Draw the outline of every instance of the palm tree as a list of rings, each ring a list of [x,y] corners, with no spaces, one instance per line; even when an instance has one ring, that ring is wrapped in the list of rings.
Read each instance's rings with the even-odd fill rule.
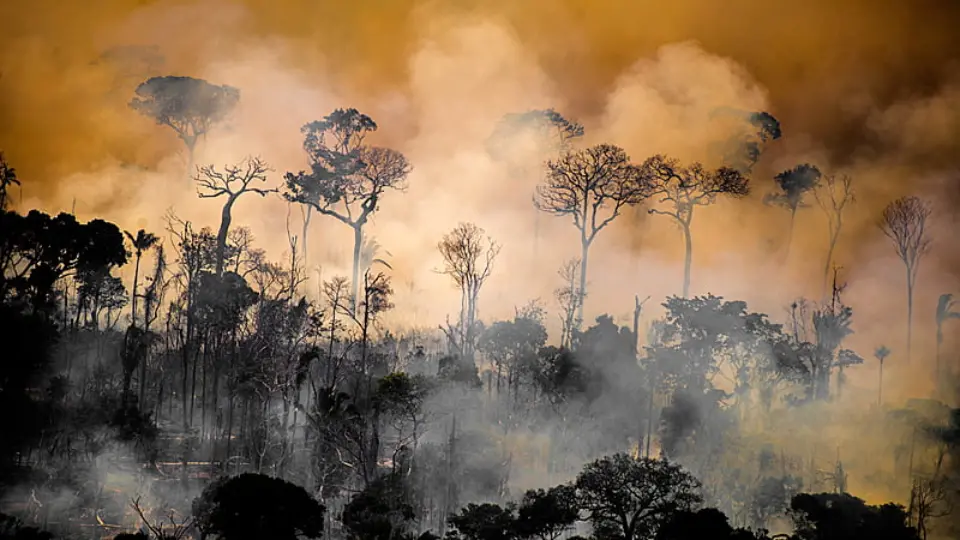
[[[941,350],[943,339],[943,325],[947,320],[960,318],[960,312],[952,311],[954,304],[953,295],[949,293],[941,295],[939,299],[936,314],[936,323],[937,327],[936,342],[936,369],[935,373],[938,387],[939,390],[940,385],[940,378],[941,374],[940,369]]]
[[[883,369],[884,360],[890,355],[891,351],[885,346],[882,345],[875,350],[874,355],[878,359],[880,367],[879,374],[878,399],[878,405],[882,405],[882,391]]]
[[[137,290],[139,275],[139,270],[142,254],[150,249],[158,243],[159,239],[156,235],[149,233],[142,229],[140,229],[135,236],[128,231],[124,232],[135,250],[136,261],[135,264],[135,271],[132,294],[131,293],[132,303],[132,326],[136,327],[137,301]]]

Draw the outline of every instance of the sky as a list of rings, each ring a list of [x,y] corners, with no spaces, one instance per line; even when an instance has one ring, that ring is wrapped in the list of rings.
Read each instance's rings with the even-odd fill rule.
[[[280,185],[283,172],[306,168],[299,127],[340,107],[358,107],[381,125],[373,141],[402,151],[414,166],[405,193],[388,193],[370,229],[393,267],[398,322],[434,327],[459,308],[458,294],[441,274],[436,244],[458,221],[475,221],[504,247],[481,297],[481,318],[508,317],[515,307],[539,297],[556,320],[552,290],[560,284],[555,270],[578,251],[574,227],[564,219],[535,214],[530,201],[537,177],[513,177],[484,152],[484,142],[503,114],[550,106],[585,125],[587,143],[609,142],[623,147],[635,161],[663,152],[686,162],[705,159],[707,146],[721,134],[709,115],[720,107],[768,111],[781,121],[784,137],[770,145],[754,172],[750,197],[696,210],[692,293],[738,298],[782,321],[793,298],[819,296],[827,234],[824,216],[815,203],[799,212],[788,261],[782,259],[789,216],[761,203],[777,172],[809,161],[828,173],[853,177],[857,200],[846,216],[837,255],[845,301],[855,308],[855,348],[873,364],[872,349],[888,344],[894,371],[904,342],[904,270],[876,223],[883,206],[900,196],[917,195],[933,204],[933,247],[921,265],[916,304],[916,361],[931,363],[934,310],[939,294],[957,290],[960,267],[956,239],[960,145],[960,2],[872,0],[835,2],[572,0],[487,1],[307,0],[88,1],[6,0],[0,4],[5,31],[0,48],[0,149],[24,182],[19,207],[75,211],[82,218],[104,217],[129,230],[148,228],[165,236],[163,216],[169,211],[215,229],[220,207],[185,182],[182,145],[171,132],[126,107],[138,83],[154,75],[186,75],[240,88],[242,102],[228,123],[210,134],[198,151],[198,163],[222,166],[256,154],[272,165],[271,185]],[[667,220],[641,209],[627,211],[592,248],[588,318],[607,311],[627,325],[637,297],[652,296],[645,321],[658,315],[656,306],[667,294],[679,294],[683,252],[680,234]],[[300,211],[275,198],[247,197],[238,203],[234,223],[248,225],[271,257],[278,260],[289,247],[287,232],[299,233]],[[313,218],[309,239],[309,267],[324,279],[349,272],[350,232],[334,220]],[[890,393],[901,398],[923,394],[928,378],[902,376]],[[861,370],[865,389],[875,374],[871,367]]]

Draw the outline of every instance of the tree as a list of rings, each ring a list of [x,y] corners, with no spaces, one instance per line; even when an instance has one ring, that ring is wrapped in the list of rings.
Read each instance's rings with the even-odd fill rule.
[[[828,224],[828,248],[824,265],[822,288],[822,294],[825,294],[833,261],[833,255],[843,224],[843,214],[847,205],[855,200],[851,177],[843,174],[839,179],[834,175],[821,176],[821,180],[813,191],[815,199],[827,218]]]
[[[31,210],[25,217],[7,210],[0,215],[0,229],[3,233],[0,237],[0,299],[7,301],[13,297],[31,303],[36,312],[48,312],[55,282],[67,275],[98,270],[107,272],[126,263],[129,255],[124,246],[123,235],[116,225],[96,218],[85,224],[79,223],[72,214],[62,213],[54,217],[36,210]]]
[[[379,207],[380,199],[388,189],[402,190],[406,178],[412,169],[404,155],[392,149],[368,146],[364,142],[368,133],[376,131],[379,126],[369,117],[352,108],[335,110],[323,119],[306,124],[301,128],[304,138],[303,147],[310,159],[311,172],[285,173],[287,191],[283,194],[287,200],[306,205],[311,209],[340,221],[354,230],[352,288],[354,310],[357,304],[360,274],[360,260],[364,226]],[[309,214],[305,218],[305,233]]]
[[[456,514],[449,517],[449,524],[456,529],[460,536],[466,540],[511,540],[514,535],[515,516],[511,505],[505,508],[498,505],[489,503],[479,504],[470,503]]]
[[[907,336],[906,359],[909,364],[911,356],[913,295],[919,263],[924,254],[928,251],[931,240],[926,225],[932,211],[928,203],[917,197],[911,196],[898,199],[890,203],[883,211],[879,226],[893,244],[897,255],[903,263],[906,271],[907,301]]]
[[[555,290],[554,294],[561,309],[561,334],[560,347],[571,348],[573,345],[574,331],[582,326],[582,320],[577,318],[580,311],[580,306],[585,296],[584,292],[577,286],[577,278],[580,272],[580,259],[573,258],[566,261],[557,272],[564,284]]]
[[[658,203],[664,205],[665,209],[650,208],[647,212],[671,217],[680,228],[684,238],[685,252],[683,287],[682,297],[688,297],[691,274],[692,256],[692,240],[691,223],[696,206],[706,206],[714,203],[719,195],[727,195],[735,197],[745,196],[749,191],[748,179],[735,169],[724,167],[711,171],[706,170],[701,164],[695,163],[688,167],[681,167],[678,161],[661,155],[657,155],[648,159],[643,165],[644,173],[652,180],[648,196],[659,197]]]
[[[555,540],[572,527],[579,517],[579,508],[575,486],[569,485],[560,485],[546,490],[530,490],[525,493],[519,505],[515,525],[515,529],[519,538],[537,538],[541,540]]]
[[[538,210],[557,216],[569,216],[580,233],[581,254],[580,259],[580,282],[579,289],[581,297],[578,308],[578,319],[582,321],[586,288],[589,250],[598,233],[618,217],[624,207],[641,203],[648,195],[647,184],[640,168],[630,163],[629,157],[623,149],[609,144],[601,144],[581,150],[569,151],[557,159],[548,161],[545,181],[537,189],[534,199],[534,205]]]
[[[760,158],[767,143],[780,138],[782,134],[779,121],[769,113],[761,111],[750,112],[730,107],[720,107],[711,112],[710,117],[714,118],[722,116],[733,117],[741,122],[734,134],[720,144],[719,151],[723,164],[736,170],[743,174],[749,174]]]
[[[882,345],[875,350],[874,355],[879,363],[879,372],[878,395],[878,405],[882,405],[883,372],[884,361],[891,353],[890,349]]]
[[[784,208],[790,212],[790,218],[786,251],[784,258],[788,260],[793,235],[796,213],[799,208],[807,206],[804,201],[805,195],[816,188],[821,176],[820,170],[815,166],[808,164],[801,164],[791,169],[785,170],[774,177],[778,190],[768,194],[764,199],[764,203]]]
[[[460,324],[461,340],[460,345],[461,353],[465,358],[472,359],[476,330],[478,301],[480,289],[492,272],[493,264],[500,250],[500,245],[488,236],[484,242],[485,230],[472,223],[462,223],[446,234],[438,244],[438,248],[444,260],[444,274],[448,275],[461,292],[461,307]]]
[[[183,142],[188,150],[188,177],[193,171],[196,144],[200,138],[205,136],[215,125],[223,121],[238,104],[240,96],[240,91],[232,86],[211,84],[205,80],[182,76],[163,76],[151,78],[139,85],[135,91],[136,96],[128,103],[131,108],[141,114],[155,120],[157,124],[169,126]]]
[[[246,193],[255,193],[263,197],[270,193],[276,192],[276,189],[264,189],[251,185],[254,181],[261,182],[266,182],[267,178],[266,173],[271,170],[265,161],[257,157],[247,157],[240,165],[227,165],[221,173],[211,165],[201,167],[195,179],[198,185],[198,193],[201,198],[215,198],[226,196],[221,212],[221,220],[217,235],[216,272],[218,276],[223,274],[228,234],[232,219],[232,210],[239,197]]]
[[[143,229],[140,229],[135,236],[127,230],[125,234],[135,251],[135,271],[133,285],[133,289],[131,294],[132,306],[131,325],[136,327],[137,323],[137,292],[139,277],[139,269],[141,260],[143,253],[151,249],[159,242],[159,238],[155,235],[147,232]]]
[[[11,186],[19,186],[20,182],[17,177],[16,170],[8,164],[2,152],[0,152],[0,212],[5,211],[9,203],[9,190]]]
[[[827,493],[813,494],[801,493],[792,498],[790,515],[795,525],[795,539],[800,540],[919,540],[916,529],[908,525],[908,514],[901,506],[890,504],[879,506],[866,505],[864,501],[851,495]]]
[[[403,537],[416,516],[414,509],[409,500],[409,494],[402,475],[396,472],[377,479],[361,491],[353,496],[343,509],[342,520],[344,527],[350,532],[349,537],[358,540],[395,540]]]
[[[587,512],[598,537],[616,537],[628,540],[651,538],[657,534],[659,528],[677,513],[691,510],[702,501],[699,481],[679,467],[665,460],[645,458],[634,458],[626,454],[619,453],[595,461],[585,466],[575,483],[580,501],[580,507]]]
[[[939,297],[936,315],[936,323],[937,327],[936,340],[936,364],[935,377],[939,386],[941,377],[941,351],[943,340],[943,326],[945,322],[951,319],[960,319],[960,313],[952,310],[955,302],[951,293],[943,294]]]
[[[202,537],[212,534],[225,540],[259,540],[266,538],[281,540],[294,540],[301,536],[309,538],[321,538],[323,530],[323,519],[325,508],[308,494],[303,488],[280,479],[252,473],[245,473],[235,477],[222,478],[207,485],[203,493],[193,501],[193,514]]]

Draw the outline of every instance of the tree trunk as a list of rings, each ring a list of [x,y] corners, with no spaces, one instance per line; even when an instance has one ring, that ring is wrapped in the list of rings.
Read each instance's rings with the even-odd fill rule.
[[[795,219],[797,208],[791,208],[787,242],[783,262],[786,263],[788,262],[792,244],[792,239],[794,231],[795,223]]]
[[[911,274],[911,268],[908,268],[907,273],[907,313],[908,317],[907,324],[907,336],[906,359],[906,363],[910,365],[911,359],[912,331],[913,299],[913,293],[914,283]]]
[[[223,207],[221,214],[221,220],[217,236],[216,267],[216,276],[222,276],[224,268],[227,238],[232,219],[232,207],[237,200],[237,196],[230,194]]]
[[[301,244],[302,256],[302,261],[305,267],[306,266],[307,260],[307,240],[308,230],[312,214],[312,206],[306,205],[302,230],[302,240]]]
[[[840,226],[838,224],[836,229],[832,232],[829,244],[824,267],[822,286],[821,293],[821,298],[824,298],[825,296],[829,281],[830,268],[832,263],[832,258],[839,235]]]
[[[132,326],[136,327],[137,289],[139,273],[139,269],[142,253],[138,248],[136,255],[134,280],[133,285],[133,290],[131,296],[131,306],[132,310],[131,321]]]
[[[584,320],[584,310],[586,291],[588,260],[588,254],[590,245],[590,241],[583,239],[581,247],[580,278],[579,302],[577,316],[577,321],[574,321],[574,325],[579,331],[579,326],[583,324]],[[573,328],[571,328],[571,338],[572,336]]]
[[[359,270],[362,239],[362,225],[353,225],[354,233],[353,262],[352,273],[352,305],[354,313],[357,312],[359,301],[359,278],[360,268]]]
[[[687,222],[682,225],[682,229],[684,237],[685,254],[683,284],[682,294],[683,298],[688,298],[691,279],[692,255],[692,238],[689,219]]]

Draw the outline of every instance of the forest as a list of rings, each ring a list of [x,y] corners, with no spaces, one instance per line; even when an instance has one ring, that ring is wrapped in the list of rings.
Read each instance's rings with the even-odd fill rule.
[[[250,111],[260,109],[265,79],[282,101],[295,94],[275,71],[231,83],[222,72],[168,68],[157,47],[110,47],[97,61],[119,67],[97,121],[130,124],[141,140],[173,148],[182,159],[158,164],[145,148],[125,155],[120,170],[156,175],[133,202],[123,182],[112,183],[103,209],[83,200],[104,197],[97,185],[72,183],[73,208],[55,200],[19,138],[7,137],[0,124],[0,540],[945,540],[960,537],[960,306],[950,289],[956,282],[938,280],[952,249],[949,203],[919,186],[882,190],[856,168],[798,150],[809,137],[764,100],[715,98],[702,110],[688,106],[681,145],[654,117],[644,128],[658,144],[639,145],[565,99],[476,103],[495,121],[468,122],[470,103],[435,112],[444,132],[483,141],[471,157],[438,165],[428,158],[448,151],[443,136],[414,136],[400,117],[362,97],[317,108],[295,106],[298,145],[280,150],[278,123],[252,115],[263,146],[249,153]],[[678,248],[676,263],[646,269],[640,279],[627,283],[633,259],[611,255],[636,231]],[[718,237],[761,247],[765,267],[736,252],[718,264]],[[454,177],[452,201],[437,195],[425,203],[416,183]],[[851,298],[865,266],[886,279],[885,288]],[[456,222],[383,220],[384,212],[444,213]],[[674,48],[663,62],[681,72],[694,49]],[[3,86],[18,74],[0,71],[0,112],[15,120]],[[767,211],[768,228],[745,228],[737,218]],[[432,275],[450,294],[437,294],[410,276]],[[42,145],[44,162],[67,158],[54,152],[54,137]],[[789,265],[799,259],[814,274],[802,276],[803,287]],[[470,210],[470,199],[493,198],[485,213]]]
[[[843,391],[846,370],[860,369],[865,357],[843,346],[856,319],[831,256],[856,184],[804,162],[777,175],[764,201],[791,214],[813,199],[830,220],[822,299],[793,301],[789,320],[777,322],[740,301],[710,294],[689,297],[693,212],[725,197],[742,197],[757,183],[751,174],[765,147],[783,137],[777,118],[763,111],[738,113],[742,129],[723,144],[717,169],[656,154],[637,163],[615,144],[580,145],[585,128],[550,108],[506,115],[490,138],[490,153],[508,161],[519,136],[537,142],[542,161],[510,163],[514,167],[542,167],[542,182],[532,196],[535,211],[562,218],[577,229],[581,254],[561,267],[554,301],[563,332],[550,341],[544,322],[549,310],[539,301],[518,306],[510,320],[483,321],[477,314],[485,282],[496,268],[500,244],[475,223],[463,222],[437,240],[446,275],[462,296],[457,316],[436,328],[396,333],[380,321],[394,306],[390,266],[363,231],[382,201],[399,198],[412,165],[401,152],[366,142],[377,122],[355,109],[338,109],[301,129],[309,170],[285,173],[280,183],[264,160],[256,156],[222,168],[189,164],[199,196],[222,203],[220,224],[203,228],[168,213],[165,231],[124,231],[109,221],[11,209],[14,190],[22,181],[12,163],[2,162],[0,280],[5,348],[0,399],[7,416],[2,445],[5,537],[107,538],[338,538],[379,539],[444,537],[480,540],[586,537],[602,539],[771,538],[926,538],[930,531],[951,535],[947,518],[960,493],[952,464],[960,455],[960,412],[936,401],[899,409],[882,408],[882,370],[876,408],[847,412],[873,424],[886,415],[911,437],[891,444],[886,481],[901,489],[908,504],[869,505],[848,490],[843,459],[804,455],[799,447],[764,440],[801,410],[832,414],[831,401]],[[590,246],[607,225],[632,206],[675,221],[686,244],[681,293],[661,300],[666,315],[641,329],[642,300],[636,297],[633,326],[620,326],[607,314],[585,322]],[[227,118],[241,96],[238,89],[188,77],[160,76],[140,84],[129,106],[178,135],[190,155],[206,131]],[[285,260],[268,261],[248,230],[231,219],[237,199],[275,196],[306,209],[301,235],[291,231]],[[917,196],[891,201],[877,221],[904,267],[909,312],[918,265],[930,247],[930,204]],[[308,299],[303,247],[311,214],[346,224],[353,236],[352,276],[327,278]],[[945,293],[937,313],[937,340],[958,315]],[[521,493],[511,489],[522,477],[559,480]],[[114,272],[126,264],[135,270],[129,287]],[[938,381],[954,374],[937,359]],[[881,367],[889,349],[871,351]]]

